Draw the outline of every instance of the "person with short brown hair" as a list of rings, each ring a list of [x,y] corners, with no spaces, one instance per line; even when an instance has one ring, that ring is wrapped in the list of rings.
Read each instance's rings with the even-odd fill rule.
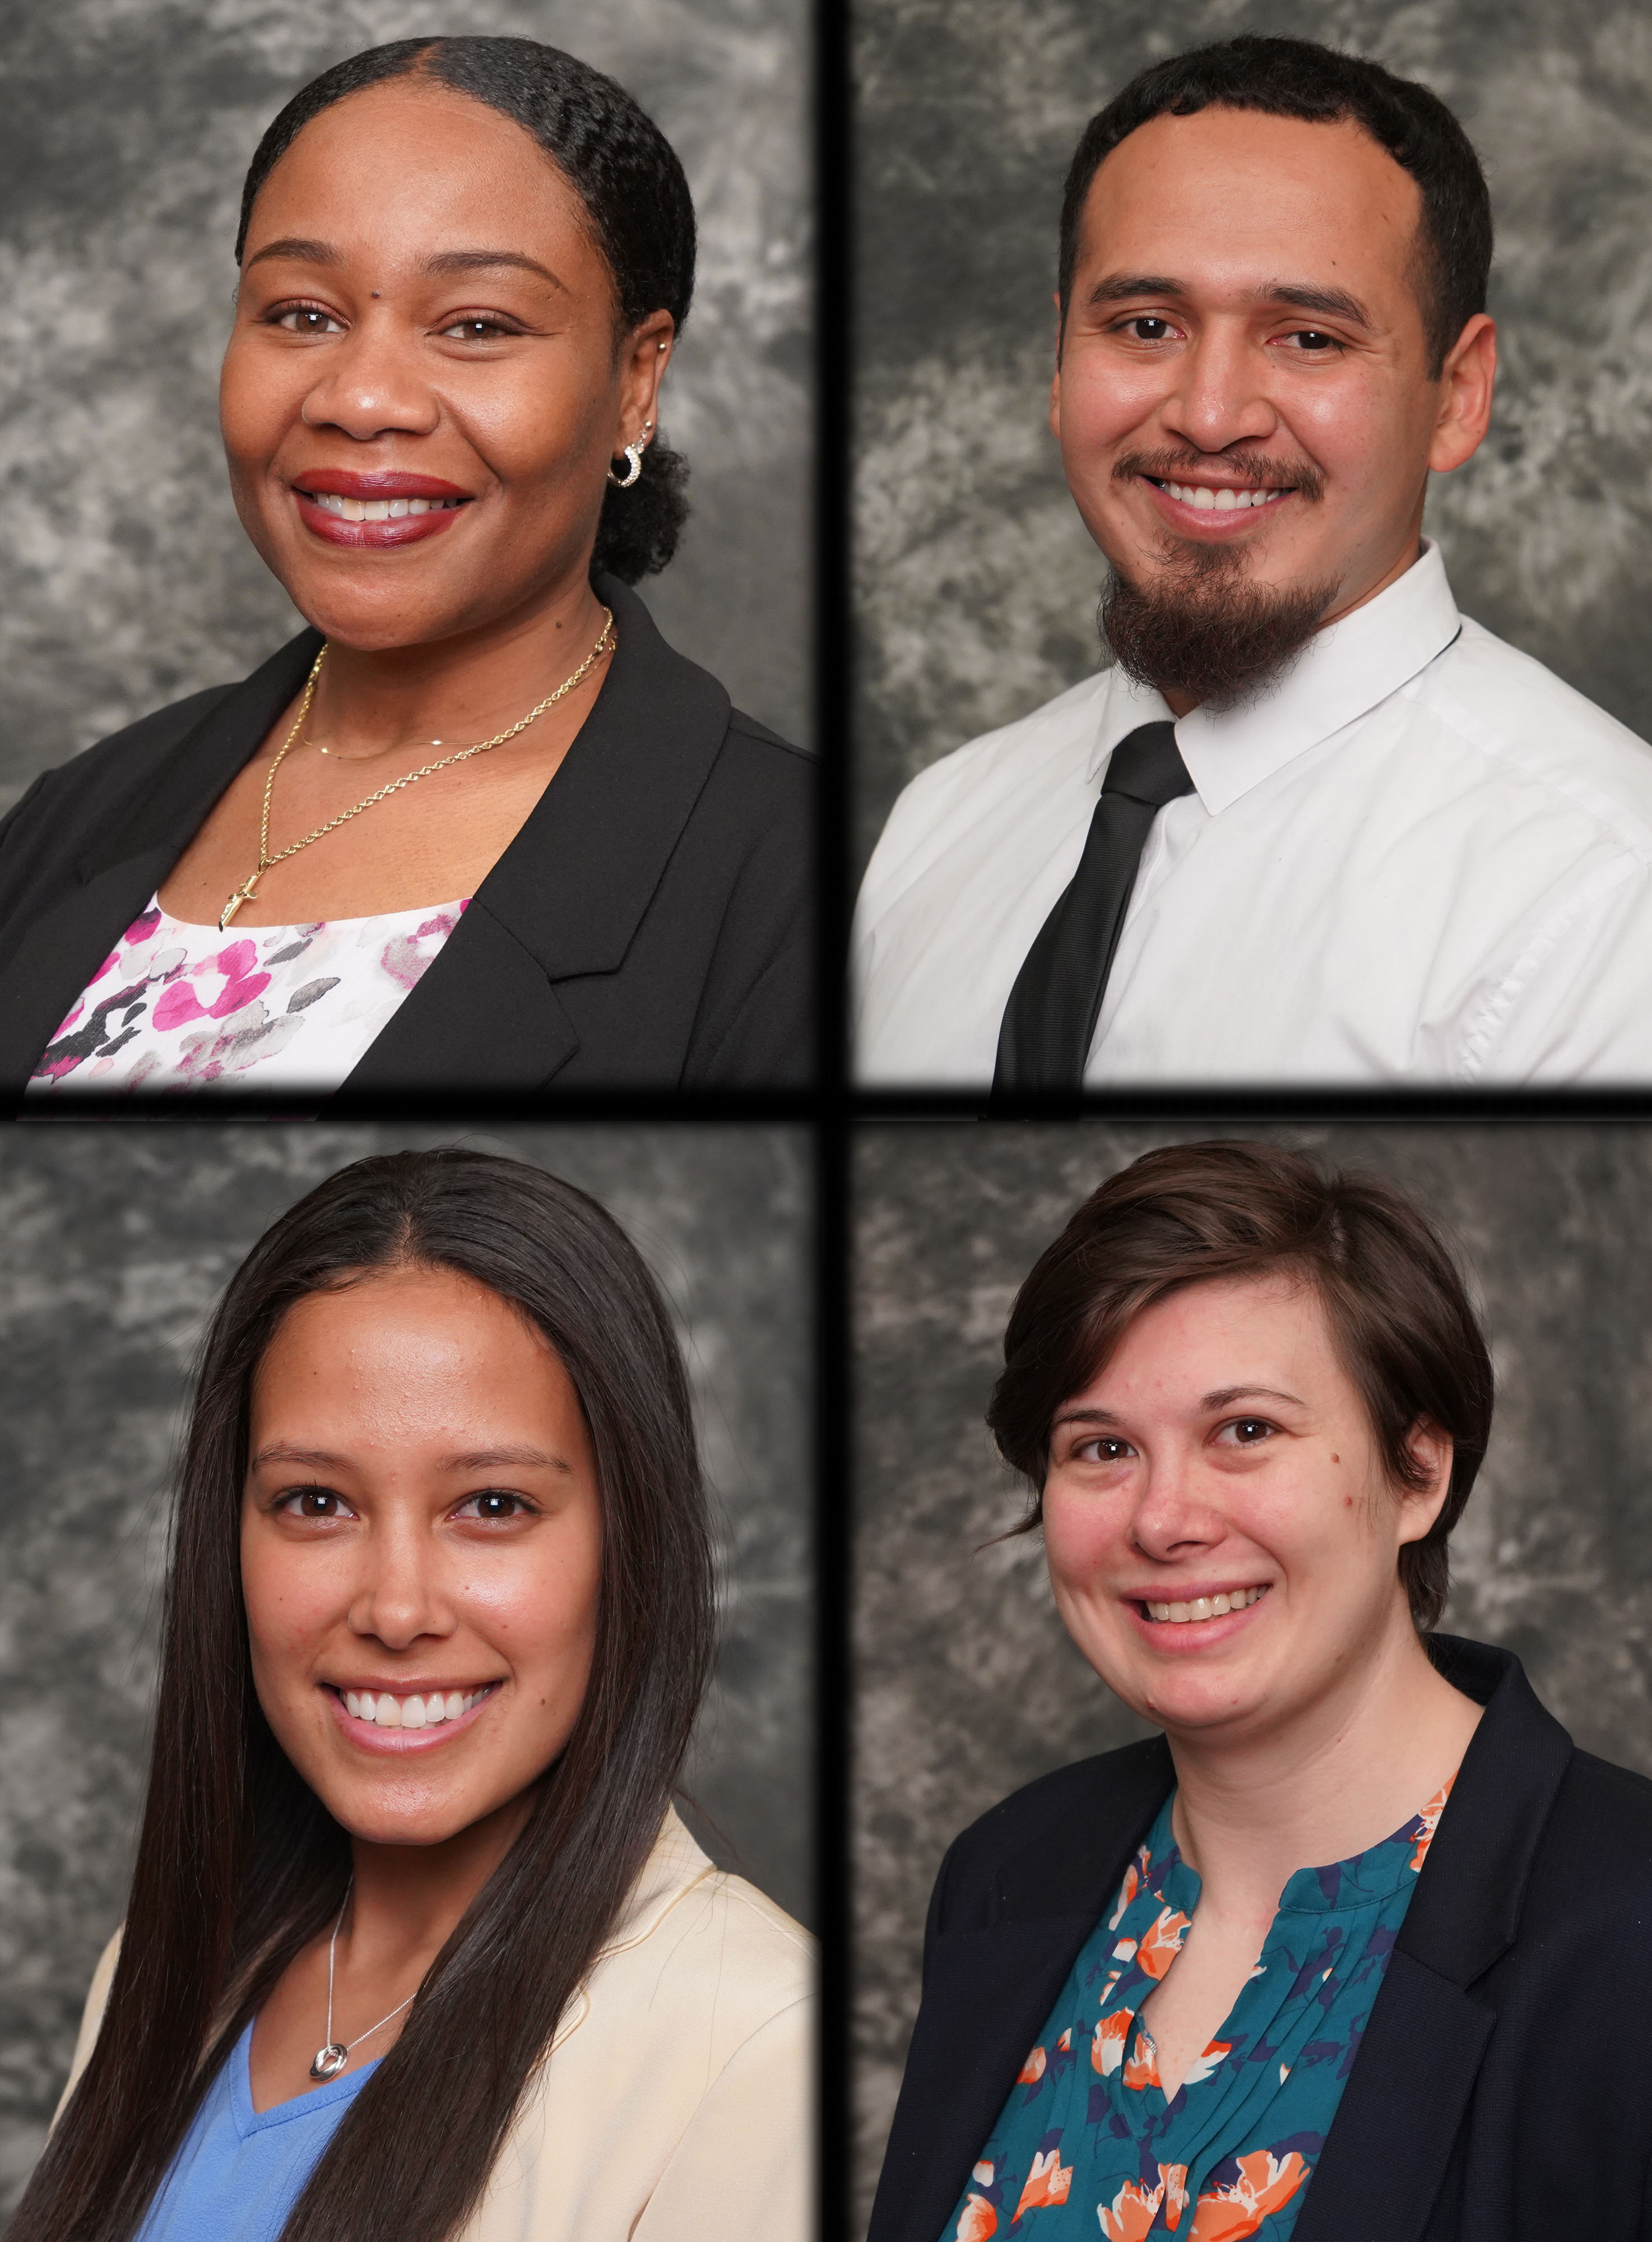
[[[1652,1989],[1652,1782],[1576,1750],[1506,1650],[1431,1633],[1447,1600],[1448,1541],[1487,1449],[1493,1369],[1463,1278],[1437,1227],[1398,1189],[1268,1144],[1201,1144],[1154,1151],[1094,1191],[1037,1262],[1014,1303],[988,1417],[1002,1454],[1027,1478],[1059,1612],[1089,1665],[1160,1736],[1049,1774],[994,1807],[953,1843],[938,1876],[926,1927],[923,1990],[869,2242],[985,2242],[1037,2209],[1036,2242],[1141,2242],[1167,2234],[1186,2242],[1542,2242],[1557,2232],[1646,2242],[1652,2131],[1639,2034]]]

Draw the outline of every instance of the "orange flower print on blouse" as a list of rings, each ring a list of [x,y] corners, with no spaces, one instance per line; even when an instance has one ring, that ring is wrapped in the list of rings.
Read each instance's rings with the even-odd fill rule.
[[[1130,2056],[1123,2066],[1123,2083],[1131,2091],[1139,2092],[1160,2087],[1155,2048],[1149,2034],[1144,2031],[1139,2031]]]
[[[1093,2070],[1103,2076],[1109,2076],[1119,2071],[1133,2018],[1131,2010],[1122,2010],[1104,2017],[1095,2025],[1092,2039],[1091,2061]]]
[[[1394,1836],[1352,1859],[1296,1872],[1287,1883],[1261,1953],[1219,2030],[1168,2098],[1141,2010],[1173,1965],[1199,1905],[1201,1882],[1174,1845],[1170,1799],[1127,1866],[1114,1901],[1080,1950],[960,2200],[946,2242],[1007,2242],[1010,2231],[1045,2242],[1290,2242],[1429,1848],[1450,1799],[1449,1782]],[[1088,2038],[1089,2063],[1074,2058]]]
[[[1003,2187],[993,2161],[982,2159],[973,2169],[970,2183],[953,2231],[953,2242],[987,2242],[997,2233]]]
[[[1241,2242],[1258,2233],[1267,2217],[1292,2201],[1308,2179],[1310,2168],[1300,2153],[1293,2151],[1279,2160],[1267,2150],[1237,2158],[1238,2177],[1229,2184],[1220,2185],[1198,2198],[1188,2242]]]
[[[1114,2197],[1111,2206],[1098,2205],[1100,2230],[1107,2242],[1144,2242],[1152,2231],[1163,2198],[1162,2185],[1149,2192],[1142,2183],[1126,2183]]]
[[[1422,1809],[1416,1820],[1421,1826],[1419,1837],[1410,1863],[1413,1872],[1419,1872],[1426,1858],[1441,1814],[1448,1801],[1455,1781],[1455,1774]]]
[[[1061,2165],[1060,2154],[1060,2136],[1058,2131],[1036,2151],[1019,2198],[1013,2224],[1030,2210],[1059,2206],[1067,2201],[1073,2174],[1072,2166]]]
[[[1140,1943],[1134,1957],[1137,1968],[1155,1981],[1161,1980],[1180,1952],[1187,1930],[1190,1927],[1191,1917],[1164,1907]]]
[[[1187,2181],[1187,2168],[1185,2164],[1162,2165],[1158,2168],[1164,2190],[1164,2225],[1170,2232],[1178,2232],[1181,2216],[1188,2202]]]

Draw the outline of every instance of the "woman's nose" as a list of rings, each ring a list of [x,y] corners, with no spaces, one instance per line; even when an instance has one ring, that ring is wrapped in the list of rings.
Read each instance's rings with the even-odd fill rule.
[[[1167,1561],[1221,1539],[1222,1522],[1200,1492],[1192,1460],[1171,1453],[1150,1461],[1131,1523],[1132,1537],[1144,1554],[1158,1561]]]
[[[412,338],[371,318],[363,321],[330,352],[316,382],[306,394],[301,410],[305,426],[337,428],[354,440],[365,442],[390,433],[431,433],[439,420],[439,404],[424,373]]]
[[[391,1649],[405,1648],[425,1635],[448,1633],[452,1624],[451,1601],[444,1584],[437,1554],[423,1537],[399,1531],[370,1538],[350,1607],[349,1623],[357,1635],[373,1636]]]

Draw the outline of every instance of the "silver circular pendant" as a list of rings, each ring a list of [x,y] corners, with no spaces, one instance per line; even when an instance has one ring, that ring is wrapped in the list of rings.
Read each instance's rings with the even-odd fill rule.
[[[348,2050],[343,2044],[333,2043],[320,2048],[310,2064],[310,2076],[317,2081],[325,2081],[333,2078],[344,2068],[348,2057]]]

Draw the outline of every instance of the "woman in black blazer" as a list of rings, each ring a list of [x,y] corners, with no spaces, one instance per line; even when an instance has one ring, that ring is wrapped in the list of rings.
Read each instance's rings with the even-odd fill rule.
[[[630,585],[670,560],[685,513],[682,461],[654,443],[659,389],[692,291],[694,213],[677,158],[629,95],[576,59],[525,39],[406,40],[355,57],[305,87],[265,133],[244,191],[237,311],[224,363],[221,419],[242,522],[311,627],[239,686],[194,695],[39,778],[0,828],[0,1095],[49,1104],[85,1092],[727,1088],[795,1085],[811,1075],[811,763],[732,707],[720,685],[665,644]]]
[[[983,2242],[1012,2228],[1038,2242],[1548,2242],[1558,2233],[1627,2242],[1652,2237],[1652,2097],[1642,2045],[1652,1982],[1652,1783],[1579,1751],[1535,1697],[1513,1654],[1426,1632],[1445,1599],[1448,1541],[1483,1453],[1491,1415],[1491,1367],[1459,1277],[1435,1234],[1400,1194],[1267,1145],[1198,1145],[1152,1153],[1097,1191],[1038,1264],[1016,1301],[990,1418],[1003,1452],[1033,1481],[1059,1609],[1091,1665],[1163,1735],[1051,1774],[995,1807],[953,1843],[937,1879],[926,1934],[923,1990],[869,2242]]]

